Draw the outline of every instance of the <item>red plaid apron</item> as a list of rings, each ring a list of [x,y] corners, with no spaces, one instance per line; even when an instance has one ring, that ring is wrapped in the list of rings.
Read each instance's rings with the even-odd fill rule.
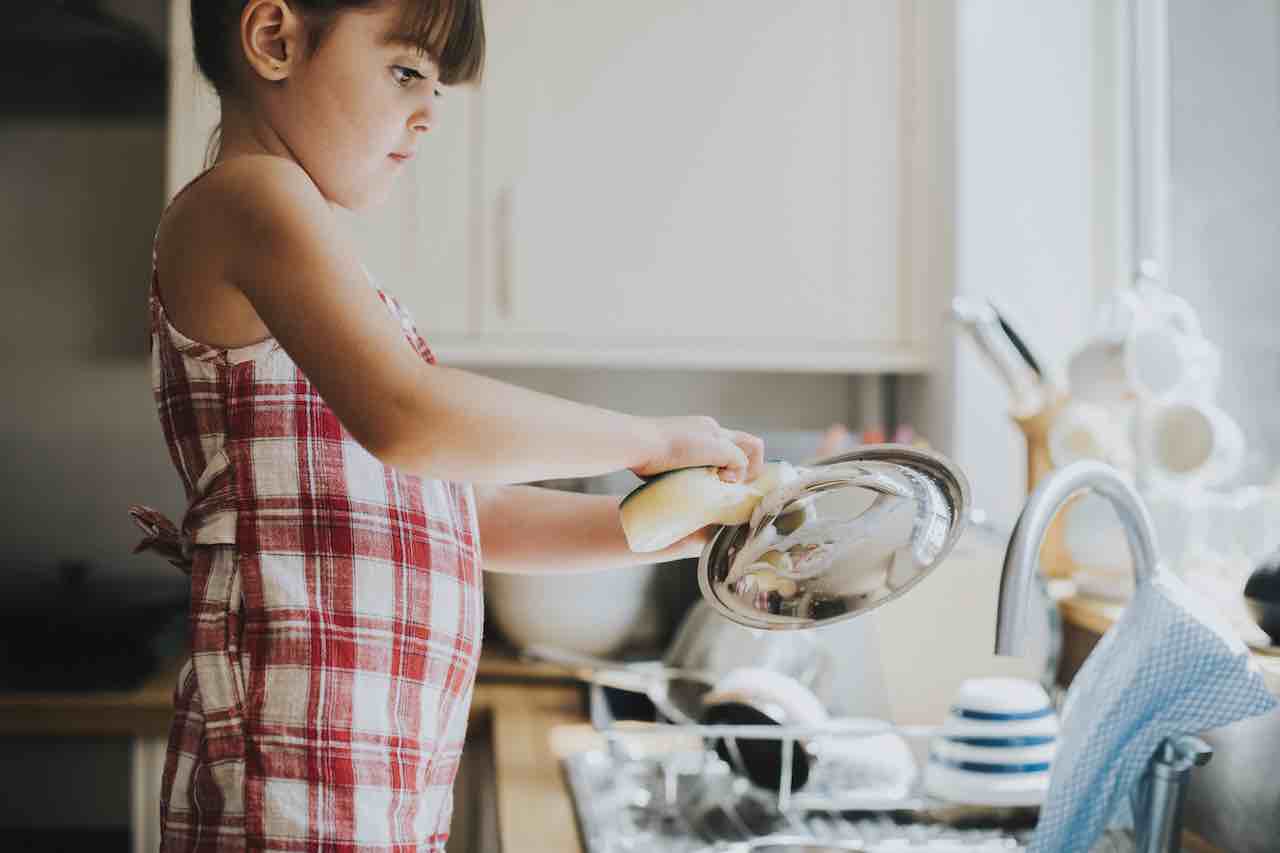
[[[130,510],[147,535],[137,548],[156,550],[191,574],[190,657],[179,678],[162,788],[162,851],[438,851],[445,847],[452,808],[452,786],[462,751],[482,632],[480,552],[474,498],[470,486],[406,475],[384,465],[354,441],[297,366],[273,339],[238,349],[216,349],[186,338],[167,320],[153,266],[150,296],[152,381],[164,434],[190,503],[180,528],[146,506]],[[428,364],[435,358],[398,301],[378,290],[385,305],[399,320],[407,340]]]

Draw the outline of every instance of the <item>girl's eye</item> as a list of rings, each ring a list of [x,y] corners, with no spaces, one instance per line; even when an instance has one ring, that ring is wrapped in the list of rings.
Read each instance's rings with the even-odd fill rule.
[[[402,86],[406,86],[417,80],[425,79],[424,75],[414,69],[401,66],[392,66],[392,74],[398,84]]]

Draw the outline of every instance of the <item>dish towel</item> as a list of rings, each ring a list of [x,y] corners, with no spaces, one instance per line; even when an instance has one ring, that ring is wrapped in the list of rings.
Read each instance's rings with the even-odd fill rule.
[[[1224,618],[1198,600],[1182,582],[1161,566],[1148,582],[1139,583],[1122,616],[1104,636],[1074,679],[1065,702],[1058,745],[1048,791],[1028,853],[1070,853],[1090,849],[1133,790],[1158,746],[1168,737],[1198,733],[1273,710],[1277,705],[1246,649]]]

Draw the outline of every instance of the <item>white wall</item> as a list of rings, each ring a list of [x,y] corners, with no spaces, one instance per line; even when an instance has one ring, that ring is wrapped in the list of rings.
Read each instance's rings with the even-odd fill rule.
[[[1010,4],[999,0],[967,0],[959,5],[957,30],[956,185],[956,289],[959,294],[997,297],[1019,320],[1026,336],[1051,364],[1062,365],[1083,334],[1093,302],[1091,228],[1091,4],[1083,0]],[[953,453],[972,475],[976,502],[997,517],[1012,520],[1021,505],[1026,484],[1021,436],[1007,417],[1007,394],[966,340],[956,350],[954,394],[964,407],[956,416]]]
[[[951,251],[955,293],[994,298],[1011,312],[1020,330],[1046,363],[1060,368],[1086,331],[1097,291],[1111,284],[1116,250],[1114,100],[1103,83],[1113,71],[1112,3],[1087,0],[1040,0],[1031,4],[998,0],[963,0],[955,4],[954,85],[954,230]],[[964,677],[991,674],[1039,675],[1025,662],[991,655],[1002,549],[973,537],[964,554],[945,563],[909,595],[884,607],[876,616],[889,703],[897,721],[936,724]],[[1008,416],[1008,394],[968,340],[957,339],[948,327],[943,362],[929,379],[903,382],[901,407],[905,417],[926,426],[969,477],[975,505],[1011,528],[1027,495],[1025,441]]]
[[[1115,131],[1103,75],[1111,73],[1110,3],[1087,0],[1041,0],[1035,3],[1008,3],[1001,0],[966,0],[956,3],[953,252],[955,293],[994,298],[1011,312],[1024,336],[1048,364],[1060,370],[1087,330],[1090,314],[1100,288],[1111,286],[1115,214],[1109,188],[1115,180],[1115,153],[1105,143]],[[1023,438],[1008,417],[1008,394],[968,340],[957,339],[953,337],[938,373],[929,380],[904,382],[903,412],[947,437],[945,447],[971,476],[976,504],[998,519],[1012,523],[1025,497],[1025,458]]]

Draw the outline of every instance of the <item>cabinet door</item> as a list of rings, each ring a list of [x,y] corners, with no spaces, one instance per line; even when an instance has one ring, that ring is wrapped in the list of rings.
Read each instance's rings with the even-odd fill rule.
[[[898,0],[803,0],[791,4],[713,0],[590,1],[534,4],[519,0],[492,0],[487,6],[490,51],[482,94],[484,226],[480,276],[485,285],[484,332],[534,348],[569,339],[600,349],[654,346],[729,352],[752,346],[793,353],[905,343],[901,266],[901,121],[904,7]]]
[[[419,143],[417,154],[387,201],[376,207],[347,216],[363,258],[378,284],[399,298],[414,316],[419,329],[432,345],[447,345],[473,331],[478,304],[472,305],[473,288],[469,286],[472,239],[472,194],[474,146],[471,141],[474,92],[461,89],[448,90],[437,110],[436,124]]]
[[[191,35],[189,0],[169,0],[169,73],[170,77],[168,111],[167,148],[165,171],[165,197],[167,202],[188,182],[203,170],[212,134],[219,122],[219,104],[213,89],[199,73],[196,65]]]

